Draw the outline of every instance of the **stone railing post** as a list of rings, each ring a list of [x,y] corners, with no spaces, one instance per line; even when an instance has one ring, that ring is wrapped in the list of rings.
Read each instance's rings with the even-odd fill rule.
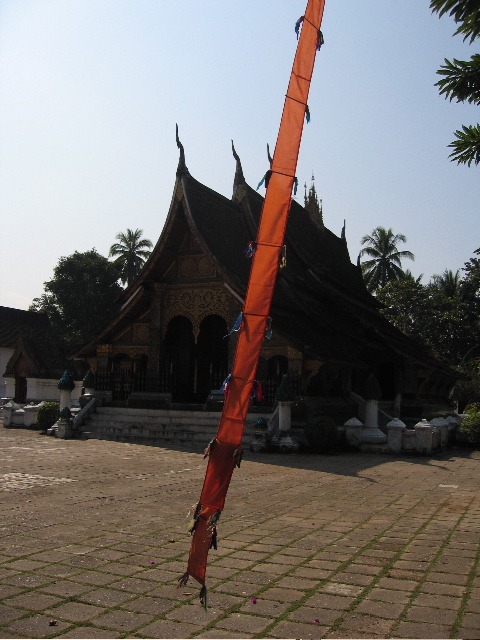
[[[374,399],[366,400],[365,405],[365,425],[362,432],[362,442],[370,444],[385,444],[387,441],[387,437],[378,427],[378,400]]]
[[[423,419],[415,425],[414,428],[416,436],[415,449],[416,452],[422,454],[431,454],[432,450],[432,446],[433,428],[429,422],[425,419]]]
[[[11,402],[9,402],[3,405],[3,426],[5,427],[9,427],[11,426],[12,418],[12,413],[14,409],[14,408]]]
[[[36,422],[37,414],[38,408],[39,410],[39,405],[25,405],[24,408],[24,426],[29,427]]]
[[[348,445],[354,447],[359,448],[361,443],[363,423],[355,417],[350,419],[344,424],[345,428],[345,434],[346,440]]]
[[[72,376],[68,370],[66,370],[59,381],[57,387],[60,391],[60,411],[66,407],[69,409],[71,408],[71,393],[75,387],[75,383]]]
[[[449,422],[445,418],[439,417],[434,419],[430,421],[430,424],[438,429],[440,433],[440,446],[443,450],[448,446],[449,434],[448,435],[449,427]]]
[[[292,401],[278,401],[279,413],[279,429],[280,433],[290,432],[291,427],[291,413]]]
[[[407,426],[399,419],[395,418],[387,424],[388,436],[388,448],[391,453],[401,453],[402,449],[402,440],[403,432]]]

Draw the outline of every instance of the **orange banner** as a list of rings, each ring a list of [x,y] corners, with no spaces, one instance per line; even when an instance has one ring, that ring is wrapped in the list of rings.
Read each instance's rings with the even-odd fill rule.
[[[267,189],[262,211],[244,306],[242,323],[239,331],[234,361],[223,410],[215,440],[211,443],[207,468],[203,487],[192,525],[193,536],[187,571],[179,584],[185,584],[189,576],[194,577],[200,584],[205,585],[206,564],[209,548],[216,545],[216,522],[223,508],[227,491],[235,465],[241,456],[241,442],[260,353],[264,337],[281,254],[294,180],[315,56],[321,39],[320,28],[324,7],[324,0],[309,0],[301,26],[301,30],[283,111]],[[204,585],[201,595],[206,605],[206,591]]]

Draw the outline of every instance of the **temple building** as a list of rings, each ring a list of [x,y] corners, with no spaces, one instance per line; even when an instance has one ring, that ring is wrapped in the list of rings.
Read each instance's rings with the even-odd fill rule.
[[[65,370],[69,369],[77,382],[73,395],[74,401],[80,396],[82,388],[82,380],[86,372],[83,363],[69,361],[60,348],[52,331],[47,314],[5,307],[0,307],[0,404],[12,400],[21,404],[43,400],[60,401],[60,392],[57,387],[60,378]]]
[[[162,233],[143,270],[122,295],[120,312],[89,342],[77,350],[72,357],[87,359],[96,377],[95,388],[109,393],[112,401],[126,401],[133,391],[170,394],[172,403],[204,404],[211,391],[219,388],[231,369],[237,333],[230,332],[241,309],[248,281],[251,259],[264,197],[245,182],[239,158],[233,149],[236,167],[231,200],[195,180],[186,167],[183,148],[179,142],[180,155],[170,208]],[[351,263],[344,228],[339,238],[324,225],[322,210],[314,186],[305,195],[305,207],[292,200],[283,248],[279,253],[280,266],[271,309],[271,335],[265,337],[256,377],[263,387],[264,399],[256,402],[272,405],[281,377],[287,372],[298,400],[328,413],[329,407],[348,418],[355,414],[355,404],[365,398],[365,381],[374,374],[380,386],[384,406],[395,406],[397,415],[426,415],[447,406],[448,394],[455,380],[455,373],[428,354],[427,350],[391,325],[379,312],[379,304],[365,287],[360,266]]]

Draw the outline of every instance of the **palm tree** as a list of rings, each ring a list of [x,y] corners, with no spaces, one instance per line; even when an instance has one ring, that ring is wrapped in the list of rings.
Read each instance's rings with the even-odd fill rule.
[[[111,246],[109,252],[109,257],[113,257],[117,256],[114,263],[118,265],[120,269],[121,279],[122,283],[129,286],[138,275],[150,253],[149,249],[153,246],[151,241],[147,239],[140,239],[144,231],[138,228],[134,230],[128,229],[124,232],[117,233],[116,240],[120,241]]]
[[[387,230],[379,226],[372,231],[371,235],[365,235],[361,241],[361,245],[368,245],[360,251],[360,257],[366,255],[372,259],[362,263],[362,271],[367,288],[371,292],[386,285],[391,280],[398,280],[402,278],[404,273],[401,267],[401,260],[405,258],[415,260],[414,255],[409,251],[400,251],[396,248],[399,242],[406,242],[406,237],[402,234],[394,234],[391,228]]]
[[[407,270],[403,271],[399,278],[400,281],[414,282],[415,283],[420,284],[421,280],[422,279],[424,274],[420,274],[416,279],[414,275],[413,275],[410,269],[405,269]]]
[[[456,297],[461,298],[463,291],[463,284],[459,269],[455,273],[451,270],[445,269],[441,275],[437,274],[433,275],[431,279],[431,286],[435,287],[446,296],[450,298],[454,298]]]

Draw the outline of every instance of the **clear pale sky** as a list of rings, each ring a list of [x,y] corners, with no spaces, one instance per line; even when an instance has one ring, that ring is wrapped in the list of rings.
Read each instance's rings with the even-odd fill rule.
[[[247,181],[255,187],[267,169],[266,143],[273,149],[296,45],[294,23],[304,12],[305,0],[43,0],[0,0],[0,305],[26,309],[51,277],[59,257],[95,248],[105,256],[119,231],[139,227],[154,243],[158,239],[171,200],[178,157],[174,134],[177,121],[190,173],[201,182],[230,198],[235,167],[230,146],[234,139]],[[451,103],[438,95],[436,71],[446,57],[466,59],[478,50],[453,35],[455,23],[431,13],[428,0],[327,0],[322,28],[326,43],[317,57],[309,103],[312,121],[305,126],[297,171],[301,186],[314,173],[327,227],[339,235],[345,218],[351,261],[356,262],[362,236],[380,225],[407,236],[405,247],[416,255],[416,261],[402,264],[427,281],[434,273],[461,268],[479,246],[480,167],[458,166],[447,158],[454,129],[479,121],[478,107]],[[296,197],[302,202],[303,186]]]

